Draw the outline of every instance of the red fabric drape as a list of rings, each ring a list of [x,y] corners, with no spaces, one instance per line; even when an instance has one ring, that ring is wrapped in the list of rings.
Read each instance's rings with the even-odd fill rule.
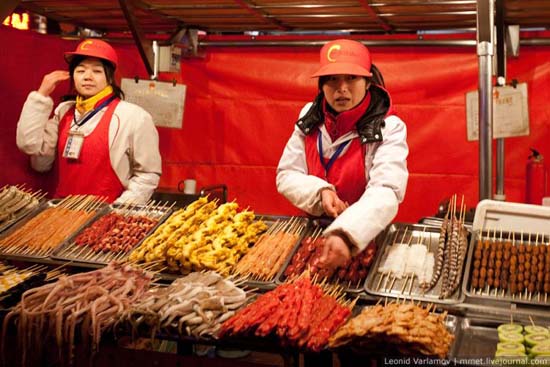
[[[187,85],[183,129],[159,129],[163,162],[161,186],[175,189],[179,180],[195,177],[199,187],[219,183],[228,184],[230,198],[260,213],[291,214],[298,212],[275,190],[275,171],[280,155],[303,105],[316,95],[316,80],[309,77],[318,64],[318,48],[274,47],[206,48],[204,58],[182,60],[182,73],[161,75],[161,79],[178,81]],[[370,49],[374,62],[382,72],[399,116],[407,123],[410,152],[409,161],[410,178],[405,201],[401,206],[396,220],[411,222],[435,213],[438,202],[454,193],[464,194],[468,206],[475,206],[478,194],[478,143],[466,141],[465,93],[477,89],[478,71],[477,58],[474,47],[462,48],[376,47]],[[28,182],[39,187],[43,176],[30,173],[27,158],[15,148],[15,128],[21,106],[28,92],[38,87],[44,74],[56,68],[66,68],[61,52],[73,49],[77,43],[1,27],[0,41],[9,54],[0,60],[0,92],[5,103],[0,116],[1,139],[0,184]],[[549,132],[547,127],[550,113],[545,104],[549,100],[550,64],[550,47],[522,47],[520,57],[508,61],[508,78],[528,83],[531,132],[530,136],[506,139],[505,189],[508,201],[524,201],[525,167],[529,147],[536,147],[550,160]],[[121,61],[120,75],[126,77],[147,77],[136,49],[132,45],[115,45]]]

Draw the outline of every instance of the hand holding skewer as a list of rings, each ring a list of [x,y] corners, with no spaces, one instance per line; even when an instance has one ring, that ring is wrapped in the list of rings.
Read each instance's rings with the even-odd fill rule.
[[[328,216],[335,218],[340,214],[347,208],[350,207],[348,203],[341,200],[335,191],[328,189],[321,190],[321,197],[322,205],[323,209]]]
[[[351,257],[351,253],[350,248],[347,242],[347,238],[343,239],[345,235],[341,234],[331,234],[326,237],[322,255],[320,259],[320,264],[325,267],[330,268],[342,267],[350,261]]]

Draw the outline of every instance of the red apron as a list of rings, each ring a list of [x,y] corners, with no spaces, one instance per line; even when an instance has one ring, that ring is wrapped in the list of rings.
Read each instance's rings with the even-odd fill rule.
[[[322,133],[318,129],[317,132],[307,135],[305,139],[306,160],[309,174],[319,177],[334,185],[337,193],[341,200],[352,204],[359,200],[359,199],[366,189],[367,181],[365,173],[365,161],[366,145],[361,145],[358,138],[353,138],[347,151],[339,156],[333,163],[328,172],[325,172],[325,168],[320,161],[320,155],[317,144],[318,136]]]
[[[59,134],[57,150],[57,157],[55,165],[57,183],[54,198],[80,194],[88,194],[107,197],[108,202],[112,202],[118,198],[124,190],[123,186],[111,165],[109,147],[109,128],[114,111],[120,100],[116,98],[109,106],[96,127],[90,135],[86,136],[78,159],[63,158],[63,152],[74,115],[74,107],[65,114],[59,123]]]

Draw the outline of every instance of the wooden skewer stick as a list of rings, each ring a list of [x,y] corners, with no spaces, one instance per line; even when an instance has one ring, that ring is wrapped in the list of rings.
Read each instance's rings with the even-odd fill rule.
[[[409,278],[408,274],[405,278],[405,280],[401,289],[399,293],[402,294],[404,294],[405,289],[409,279]]]
[[[397,278],[397,277],[394,276],[391,282],[389,290],[390,291],[392,290],[395,282]]]
[[[412,289],[414,282],[415,277],[413,273],[411,276],[410,286],[409,287],[408,294],[411,295],[412,293]]]
[[[379,291],[382,283],[382,281],[386,276],[390,276],[388,274],[384,273],[379,273],[380,275],[379,274],[379,278],[376,288],[375,286],[376,291]]]

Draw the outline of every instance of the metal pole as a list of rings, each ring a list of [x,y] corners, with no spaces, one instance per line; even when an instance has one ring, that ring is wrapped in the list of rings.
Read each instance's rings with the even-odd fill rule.
[[[497,85],[502,86],[506,85],[506,58],[505,35],[504,10],[504,0],[496,0],[496,40],[497,74]],[[505,170],[505,141],[502,137],[495,140],[497,144],[496,157],[496,191],[494,196],[495,200],[505,201],[506,197],[504,188]]]
[[[267,41],[251,39],[250,40],[226,41],[218,41],[198,40],[198,47],[204,48],[207,47],[322,47],[328,40],[312,40],[290,41],[285,40],[277,41]],[[461,39],[447,40],[389,40],[358,40],[366,46],[374,47],[417,46],[444,47],[476,47],[478,43],[474,40]],[[543,38],[539,39],[524,39],[520,40],[520,46],[550,46],[550,38]],[[115,38],[103,38],[104,40],[122,42],[126,41],[131,43],[131,39],[122,40]]]
[[[322,47],[328,40],[311,40],[289,41],[267,41],[250,39],[252,40],[224,41],[204,41],[199,40],[198,47],[280,47]],[[378,47],[387,46],[391,47],[400,46],[428,46],[441,47],[464,46],[475,47],[478,43],[473,40],[357,40],[367,46],[374,47],[374,46]]]
[[[153,74],[150,76],[151,80],[157,80],[158,76],[160,59],[160,51],[159,46],[157,41],[155,40],[152,45],[153,55],[154,64],[153,65]]]
[[[492,57],[494,53],[492,40],[493,30],[493,0],[478,0],[477,7],[477,37],[478,43],[477,50],[479,70],[479,101],[478,99],[479,107],[479,201],[492,198],[492,91]]]

